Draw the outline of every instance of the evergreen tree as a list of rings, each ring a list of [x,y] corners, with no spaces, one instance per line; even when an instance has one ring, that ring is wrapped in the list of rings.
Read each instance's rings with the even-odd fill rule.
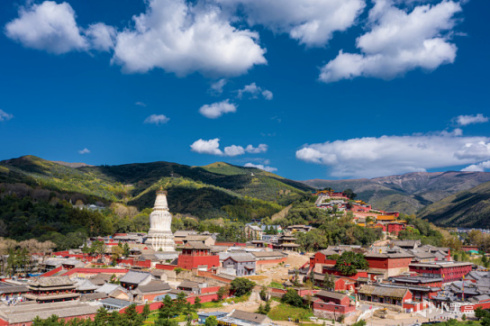
[[[196,297],[194,302],[194,306],[195,310],[197,310],[201,308],[202,307],[201,300],[199,297]]]
[[[150,314],[151,313],[149,304],[146,303],[144,306],[142,314],[144,318],[144,320],[146,320]]]
[[[270,312],[271,308],[270,304],[270,300],[268,301],[267,301],[265,306],[264,308],[265,314],[268,314]]]

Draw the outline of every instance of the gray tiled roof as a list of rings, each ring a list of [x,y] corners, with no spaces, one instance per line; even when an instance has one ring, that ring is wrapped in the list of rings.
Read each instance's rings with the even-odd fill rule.
[[[235,261],[236,262],[253,262],[255,261],[255,257],[251,254],[247,253],[242,253],[240,254],[232,254],[227,258],[224,260],[229,259],[231,259]]]
[[[210,247],[201,242],[197,241],[188,241],[184,246],[183,248],[196,249],[210,249]]]
[[[32,279],[29,281],[29,285],[43,287],[64,286],[72,286],[75,284],[66,276],[59,276],[55,277],[39,277]]]
[[[256,323],[260,324],[267,320],[269,318],[265,315],[259,314],[238,310],[235,310],[231,315],[230,313],[230,317],[254,323]]]
[[[0,307],[0,318],[7,321],[11,324],[16,324],[29,323],[37,316],[42,319],[46,319],[54,314],[61,318],[73,317],[87,315],[95,314],[99,307],[84,303],[76,302],[63,302],[59,303],[29,304],[20,304],[13,306]]]
[[[96,290],[98,287],[88,280],[86,279],[78,279],[76,282],[76,289],[79,291],[85,291]]]
[[[103,299],[108,297],[106,293],[98,292],[94,292],[96,293],[90,293],[84,294],[80,297],[80,301],[87,301],[98,300]]]
[[[127,307],[131,305],[131,302],[114,298],[108,298],[100,301],[103,305],[107,305],[113,307],[115,307],[121,309]]]
[[[344,294],[336,292],[322,290],[315,294],[315,296],[319,297],[323,297],[336,299],[341,300],[348,296]]]
[[[191,281],[182,281],[179,285],[178,287],[189,288],[199,288],[199,283]]]
[[[126,274],[122,277],[120,278],[120,282],[125,283],[135,284],[139,284],[145,280],[149,277],[151,277],[151,274],[146,272],[133,271],[131,270]]]
[[[105,284],[99,288],[94,291],[96,292],[105,293],[109,295],[110,294],[116,290],[121,289],[123,289],[120,285],[107,283],[108,284]]]
[[[383,287],[372,285],[363,285],[359,291],[358,292],[359,294],[372,295],[388,297],[401,298],[405,295],[408,290],[409,289],[403,288],[399,288]]]
[[[135,291],[139,293],[151,293],[158,292],[167,291],[171,290],[169,284],[161,281],[154,280],[147,284],[148,285],[144,285],[138,286],[138,287]]]

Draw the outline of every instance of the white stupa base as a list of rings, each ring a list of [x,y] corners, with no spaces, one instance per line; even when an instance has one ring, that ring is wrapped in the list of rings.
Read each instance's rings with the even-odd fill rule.
[[[146,243],[147,245],[151,246],[152,249],[156,251],[167,252],[175,252],[175,246],[174,237],[172,233],[162,232],[152,232],[150,229]]]

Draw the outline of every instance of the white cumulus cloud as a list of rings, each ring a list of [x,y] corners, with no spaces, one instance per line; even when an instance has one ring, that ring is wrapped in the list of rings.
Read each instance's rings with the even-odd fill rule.
[[[490,138],[484,137],[466,137],[440,133],[428,135],[390,136],[356,138],[352,139],[306,145],[296,152],[296,157],[306,162],[321,164],[329,167],[331,175],[337,177],[373,177],[404,173],[425,171],[429,169],[443,168],[461,165],[472,164],[490,159]]]
[[[461,171],[470,172],[484,172],[488,170],[490,170],[490,159],[489,161],[485,161],[477,164],[473,164],[466,167],[461,170]]]
[[[144,120],[144,123],[149,124],[153,124],[158,125],[167,123],[167,122],[171,119],[162,114],[153,114],[149,116]]]
[[[0,122],[3,121],[7,121],[13,118],[13,115],[6,112],[1,109],[0,110]]]
[[[211,84],[210,89],[211,92],[218,95],[222,93],[223,91],[224,86],[227,84],[227,79],[223,78]]]
[[[252,99],[257,99],[259,95],[261,95],[267,100],[272,100],[273,98],[273,93],[269,90],[264,89],[258,86],[257,86],[255,82],[252,83],[243,87],[245,88],[238,90],[237,98],[242,98],[243,96],[248,94]]]
[[[200,139],[196,141],[190,146],[192,151],[202,154],[208,154],[220,156],[227,156],[231,157],[245,154],[246,153],[257,154],[266,152],[268,147],[266,144],[259,144],[256,148],[252,145],[247,145],[246,147],[238,145],[234,145],[226,146],[222,151],[220,148],[220,140],[221,139],[217,138],[206,140]]]
[[[90,42],[92,48],[101,51],[110,51],[114,46],[115,39],[116,35],[116,29],[103,23],[97,23],[89,26],[85,32],[86,35]]]
[[[252,146],[253,145],[248,145],[245,150],[246,150],[247,153],[257,154],[259,153],[263,153],[267,152],[268,148],[268,145],[264,144],[260,144],[256,147]]]
[[[124,70],[131,72],[146,72],[152,69],[157,68],[183,76],[195,72],[199,72],[206,75],[239,75],[244,73],[255,65],[267,63],[264,57],[265,51],[257,43],[259,37],[257,33],[247,30],[241,30],[233,27],[227,19],[222,15],[219,7],[210,3],[204,4],[193,4],[184,0],[149,0],[146,12],[133,17],[135,27],[118,33],[113,61],[123,66]]]
[[[204,116],[211,119],[215,119],[221,116],[226,113],[229,113],[236,112],[237,107],[234,103],[229,103],[229,99],[223,101],[214,103],[207,105],[203,105],[199,110],[200,113]]]
[[[84,148],[84,149],[78,151],[78,153],[83,155],[84,154],[89,154],[91,152],[88,148]]]
[[[224,148],[224,154],[227,156],[233,156],[242,155],[245,153],[245,149],[241,146],[233,145],[229,146]]]
[[[219,138],[215,138],[215,139],[206,140],[200,139],[191,144],[191,150],[198,153],[202,154],[219,155],[223,155],[223,153],[219,148],[220,144],[219,143],[220,139]]]
[[[332,34],[337,31],[344,31],[353,25],[359,15],[363,10],[366,4],[364,0],[218,0],[224,7],[233,10],[237,10],[245,15],[249,25],[261,25],[277,33],[287,33],[293,39],[297,40],[302,44],[309,46],[323,46],[332,38]]]
[[[457,49],[456,45],[450,42],[451,31],[456,23],[454,15],[462,10],[461,6],[458,2],[448,1],[443,1],[435,5],[428,4],[416,6],[409,12],[396,7],[396,2],[392,0],[375,0],[375,6],[370,10],[368,21],[369,31],[357,38],[356,45],[360,50],[361,54],[339,52],[338,56],[322,67],[319,79],[325,82],[333,82],[343,79],[350,79],[362,76],[389,79],[403,74],[408,71],[418,68],[430,71],[444,64],[454,63]]]
[[[21,7],[19,11],[19,17],[8,23],[5,28],[6,35],[10,38],[15,40],[27,47],[46,51],[57,54],[61,54],[75,50],[82,51],[86,50],[90,46],[83,35],[75,20],[75,13],[70,4],[65,2],[58,4],[53,1],[46,1],[40,4],[34,4],[29,7]]]
[[[19,8],[19,17],[6,24],[5,29],[5,34],[10,38],[17,41],[26,47],[45,51],[56,54],[62,54],[73,51],[87,51],[91,50],[108,51],[113,48],[116,32],[115,28],[101,23],[90,24],[86,29],[79,26],[76,21],[76,16],[75,12],[69,3],[65,2],[59,3],[52,1],[45,1],[40,4],[32,4]]]
[[[482,114],[477,114],[475,115],[461,115],[457,117],[454,119],[458,125],[462,126],[466,126],[471,124],[484,123],[488,122],[489,120],[490,119]]]
[[[268,166],[261,164],[247,163],[243,166],[247,167],[251,167],[255,168],[269,172],[273,172],[277,171],[277,168],[269,166]]]

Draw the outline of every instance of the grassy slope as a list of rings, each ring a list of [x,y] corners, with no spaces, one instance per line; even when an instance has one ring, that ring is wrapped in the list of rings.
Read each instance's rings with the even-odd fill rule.
[[[259,211],[265,214],[278,212],[284,206],[306,194],[311,188],[295,181],[285,179],[273,174],[253,168],[244,168],[220,162],[203,167],[195,167],[165,162],[158,162],[112,166],[85,166],[75,169],[33,156],[27,156],[0,162],[0,183],[24,183],[34,187],[39,187],[63,193],[79,193],[87,196],[91,201],[120,202],[131,204],[141,208],[152,207],[154,199],[154,191],[162,186],[169,191],[169,202],[174,212],[192,214],[204,218],[209,217],[237,215],[243,218],[248,214],[251,218]]]
[[[473,188],[458,193],[445,198],[427,207],[420,211],[419,216],[432,222],[437,225],[446,226],[476,227],[481,228],[490,228],[490,182],[487,182]]]

